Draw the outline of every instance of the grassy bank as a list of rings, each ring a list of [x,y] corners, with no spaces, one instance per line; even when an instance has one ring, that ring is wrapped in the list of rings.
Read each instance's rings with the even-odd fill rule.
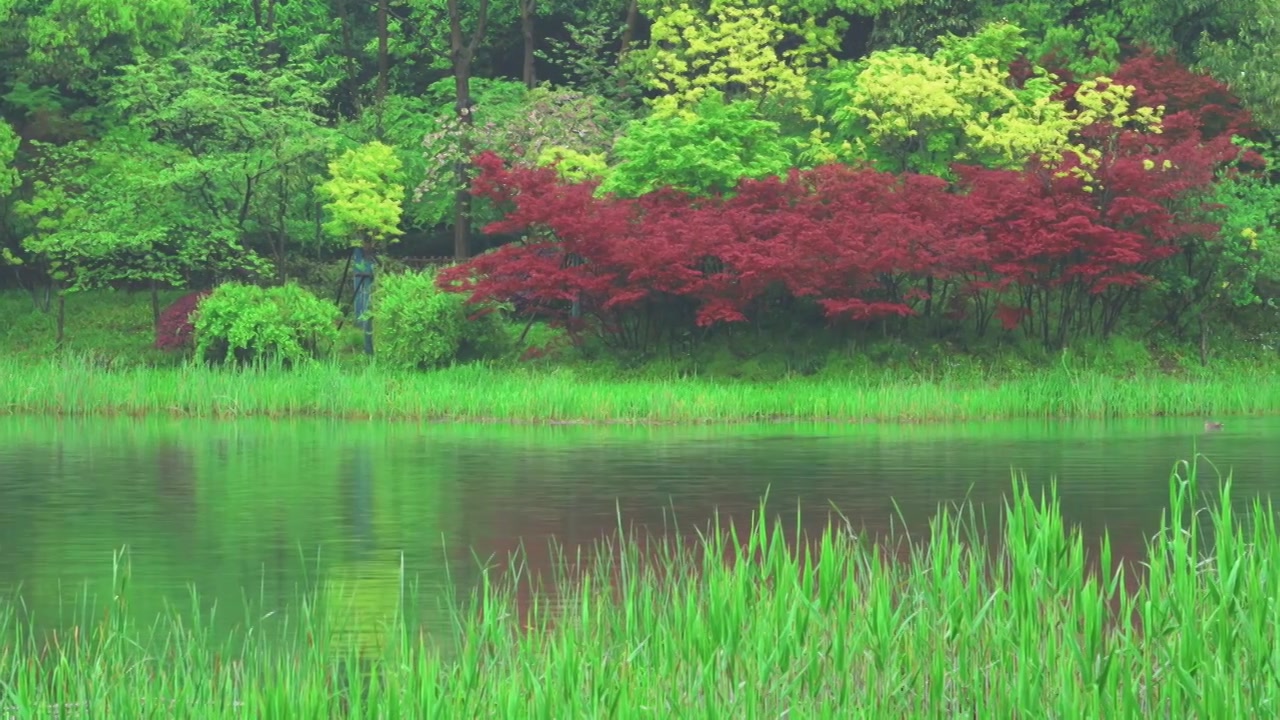
[[[995,381],[979,374],[862,375],[845,378],[795,379],[766,383],[693,379],[653,380],[615,380],[592,378],[569,369],[543,370],[465,366],[423,374],[394,374],[318,363],[289,372],[262,370],[231,371],[199,367],[105,369],[80,359],[31,363],[0,358],[0,412],[75,415],[164,415],[217,418],[314,416],[359,419],[660,423],[755,421],[773,419],[829,421],[945,421],[1048,417],[1222,416],[1280,411],[1280,376],[1247,368],[1216,376],[1191,376],[1154,373],[1124,377],[1060,367]]]
[[[668,539],[641,551],[634,540],[616,543],[573,571],[562,565],[559,602],[517,602],[516,589],[533,581],[508,573],[479,588],[470,604],[454,605],[448,637],[425,637],[394,606],[351,626],[355,606],[318,593],[292,610],[260,608],[260,623],[231,639],[210,636],[207,622],[177,613],[152,624],[129,616],[126,589],[117,590],[105,612],[81,605],[81,620],[55,637],[34,632],[12,605],[0,607],[0,716],[120,717],[706,717],[710,718],[857,717],[1263,717],[1272,715],[1280,681],[1275,672],[1280,543],[1271,506],[1255,502],[1247,517],[1231,513],[1229,485],[1209,512],[1193,513],[1199,495],[1193,467],[1170,482],[1171,510],[1150,543],[1147,569],[1134,558],[1113,563],[1105,538],[1100,547],[1066,526],[1054,498],[1034,498],[1020,484],[998,525],[996,543],[982,543],[983,522],[965,509],[940,511],[925,542],[872,544],[834,523],[801,554],[794,539],[758,520],[742,538],[710,528],[693,547]],[[360,629],[362,656],[344,639]]]
[[[332,359],[291,372],[223,370],[189,366],[181,356],[152,349],[151,307],[148,293],[100,292],[68,297],[66,340],[62,352],[55,349],[53,315],[35,311],[29,295],[0,292],[0,413],[79,415],[165,415],[214,418],[253,417],[313,417],[533,422],[682,423],[776,420],[921,422],[1029,418],[1179,416],[1220,416],[1280,412],[1280,364],[1274,352],[1242,341],[1218,353],[1208,368],[1199,365],[1197,352],[1155,351],[1142,342],[1118,338],[1104,344],[1081,345],[1064,354],[1048,354],[1024,344],[970,349],[968,354],[938,344],[893,342],[835,350],[820,346],[813,351],[826,354],[818,372],[799,375],[785,352],[766,352],[745,360],[723,351],[692,365],[667,358],[630,367],[599,360],[590,363],[571,350],[540,361],[461,366],[429,373],[407,374],[380,371],[361,354],[359,333],[351,328]]]

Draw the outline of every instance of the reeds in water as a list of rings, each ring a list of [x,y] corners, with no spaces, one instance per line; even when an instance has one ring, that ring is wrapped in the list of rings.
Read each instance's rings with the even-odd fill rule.
[[[1201,509],[1194,465],[1182,465],[1169,481],[1170,508],[1149,544],[1145,565],[1113,561],[1109,541],[1092,542],[1065,525],[1054,494],[1036,498],[1018,481],[994,534],[971,508],[940,509],[926,537],[874,542],[834,522],[817,538],[796,537],[759,517],[743,535],[716,524],[687,544],[673,536],[645,549],[622,535],[583,567],[563,563],[557,603],[544,594],[519,607],[520,572],[488,576],[467,603],[453,605],[451,633],[429,638],[397,612],[380,627],[382,643],[344,644],[318,594],[303,598],[291,613],[268,614],[232,639],[215,636],[198,606],[142,626],[129,616],[122,589],[102,614],[85,609],[80,623],[54,636],[39,635],[13,606],[0,613],[0,717],[648,718],[1157,717],[1274,717],[1278,699],[1280,544],[1270,502],[1254,501],[1246,516],[1232,510],[1229,479],[1216,504]]]

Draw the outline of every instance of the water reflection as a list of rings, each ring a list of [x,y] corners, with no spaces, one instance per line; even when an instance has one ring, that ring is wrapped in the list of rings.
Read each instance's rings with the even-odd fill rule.
[[[224,623],[236,623],[247,598],[262,609],[282,607],[319,582],[332,603],[364,618],[395,613],[405,580],[419,583],[426,607],[414,610],[432,616],[448,573],[464,589],[477,577],[479,564],[502,561],[522,547],[531,568],[544,569],[552,563],[551,538],[574,550],[623,527],[655,532],[704,525],[714,512],[744,522],[768,492],[770,510],[791,527],[798,507],[810,522],[822,524],[833,506],[865,530],[884,533],[896,517],[919,530],[941,504],[969,499],[994,511],[1010,488],[1012,470],[1024,470],[1037,486],[1056,476],[1065,513],[1093,536],[1108,528],[1117,551],[1136,553],[1164,509],[1170,471],[1176,461],[1198,451],[1235,475],[1238,500],[1274,491],[1280,478],[1280,419],[1237,419],[1221,432],[1206,434],[1200,419],[1094,423],[1025,422],[960,426],[774,426],[718,428],[599,428],[247,422],[93,421],[0,418],[0,589],[22,586],[23,598],[42,617],[56,617],[59,599],[83,582],[105,593],[113,550],[128,545],[133,559],[134,609],[159,612],[166,601],[184,604],[190,583]]]

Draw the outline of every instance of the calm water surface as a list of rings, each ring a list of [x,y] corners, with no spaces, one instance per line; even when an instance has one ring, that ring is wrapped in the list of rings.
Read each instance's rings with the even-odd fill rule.
[[[674,511],[681,526],[703,525],[716,511],[746,521],[768,491],[770,511],[793,519],[797,506],[819,525],[833,506],[870,531],[884,530],[899,511],[910,525],[923,526],[941,503],[971,499],[995,510],[1010,487],[1010,470],[1025,471],[1036,485],[1056,476],[1065,513],[1092,535],[1109,529],[1118,552],[1136,554],[1165,506],[1173,463],[1202,452],[1225,473],[1234,471],[1238,499],[1280,492],[1280,419],[1235,419],[1222,432],[1205,434],[1200,420],[1057,423],[1028,422],[950,426],[786,426],[695,428],[517,427],[308,422],[76,421],[0,417],[0,592],[8,599],[16,591],[41,624],[58,624],[75,592],[109,593],[113,551],[128,546],[132,564],[132,605],[137,612],[160,612],[165,602],[187,604],[194,586],[207,609],[216,600],[223,622],[236,622],[247,597],[266,608],[285,607],[301,589],[331,577],[383,585],[394,596],[401,565],[427,591],[444,586],[446,565],[460,586],[475,578],[478,562],[505,558],[523,542],[532,566],[548,563],[548,540],[587,546],[625,524],[661,532]]]

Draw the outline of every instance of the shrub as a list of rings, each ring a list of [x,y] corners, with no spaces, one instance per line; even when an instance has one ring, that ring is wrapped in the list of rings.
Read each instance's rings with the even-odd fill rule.
[[[200,302],[194,320],[197,356],[205,360],[227,362],[234,360],[241,363],[263,361],[290,364],[315,357],[326,343],[331,346],[338,336],[337,325],[340,315],[334,306],[294,283],[268,288],[238,283],[224,283]]]
[[[459,361],[500,355],[505,349],[507,337],[502,328],[500,314],[495,306],[469,306],[463,296],[443,291],[437,286],[435,270],[379,275],[375,288],[373,310],[376,352],[380,363],[399,369],[425,369]]]
[[[208,290],[202,290],[182,296],[167,307],[160,315],[154,344],[155,348],[165,350],[176,350],[189,348],[192,344],[194,329],[192,322],[192,316],[201,301],[210,294]]]

